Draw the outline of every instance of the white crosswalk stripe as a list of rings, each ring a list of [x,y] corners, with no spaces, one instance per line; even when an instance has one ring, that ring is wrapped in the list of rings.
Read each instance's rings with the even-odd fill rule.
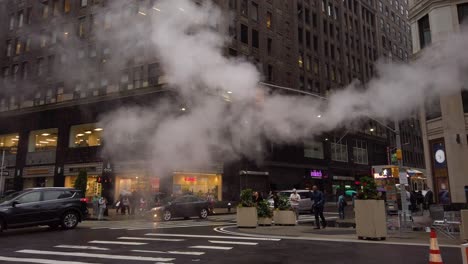
[[[247,242],[231,241],[223,241],[209,240],[210,243],[219,244],[226,244],[243,245],[258,245],[258,243],[254,242]]]
[[[190,246],[190,248],[199,249],[207,249],[224,250],[230,250],[234,247],[229,247],[213,246],[208,246],[200,245],[198,246]]]
[[[179,234],[172,234],[152,233],[147,233],[146,236],[151,236],[172,237],[178,237],[199,238],[204,238],[225,239],[229,239],[246,240],[267,241],[279,241],[282,240],[277,238],[257,237],[252,237],[232,236],[226,236],[206,235],[199,235]]]
[[[96,264],[94,263],[86,262],[66,261],[61,261],[49,259],[26,258],[8,257],[6,257],[0,256],[0,261],[11,262],[31,263],[46,264]]]
[[[161,251],[143,250],[132,250],[132,252],[150,253],[165,254],[171,254],[188,255],[197,255],[197,256],[205,254],[205,252],[192,252],[174,251],[170,251],[164,252],[166,251]]]
[[[140,242],[132,242],[114,241],[108,241],[92,240],[94,241],[90,241],[87,243],[102,244],[107,244],[124,245],[136,245],[134,246],[141,245],[145,245],[148,243]]]
[[[157,241],[174,242],[178,242],[185,241],[185,239],[178,239],[162,238],[158,238],[140,237],[119,237],[116,239],[127,240],[135,240],[152,241]]]
[[[76,249],[80,249],[95,250],[108,251],[109,249],[110,248],[105,248],[89,246],[70,245],[69,245],[58,245],[53,247],[58,248],[63,248]]]
[[[161,262],[166,262],[175,260],[175,258],[148,257],[138,256],[119,255],[107,254],[98,254],[78,252],[67,252],[55,251],[35,250],[26,249],[22,250],[15,251],[19,253],[39,255],[46,255],[69,256],[76,257],[95,258],[104,259],[127,260],[142,261]]]

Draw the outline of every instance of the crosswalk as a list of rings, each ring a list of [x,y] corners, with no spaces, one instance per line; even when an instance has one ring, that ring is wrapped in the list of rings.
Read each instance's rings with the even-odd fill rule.
[[[144,233],[134,237],[120,236],[104,240],[93,239],[80,244],[62,244],[46,246],[42,246],[39,248],[24,248],[16,249],[12,252],[0,254],[0,263],[29,263],[52,264],[87,264],[110,263],[125,263],[129,261],[132,263],[185,263],[193,261],[194,256],[199,261],[203,262],[204,259],[210,259],[220,252],[227,252],[236,248],[241,249],[248,247],[256,247],[262,244],[280,242],[281,238],[252,237],[221,235],[168,234],[158,233]]]

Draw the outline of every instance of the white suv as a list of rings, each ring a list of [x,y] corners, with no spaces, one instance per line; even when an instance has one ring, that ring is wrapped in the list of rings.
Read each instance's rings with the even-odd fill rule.
[[[312,197],[312,191],[308,190],[296,190],[297,194],[299,194],[301,199],[299,202],[299,211],[302,212],[312,213],[313,210],[312,205],[313,204]],[[278,191],[278,196],[285,196],[289,198],[293,191],[291,190],[284,190],[279,192]],[[268,199],[269,206],[274,209],[274,203],[273,198],[271,195]]]

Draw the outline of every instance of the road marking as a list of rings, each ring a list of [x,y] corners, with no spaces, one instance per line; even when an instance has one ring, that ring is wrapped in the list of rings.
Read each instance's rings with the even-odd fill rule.
[[[135,256],[121,255],[101,254],[97,254],[77,252],[65,252],[53,251],[31,250],[26,249],[24,250],[15,251],[18,253],[32,254],[45,255],[71,256],[80,257],[96,258],[109,259],[128,260],[143,261],[162,262],[166,262],[175,260],[175,258],[159,258],[151,257]],[[70,262],[65,262],[68,263]]]
[[[113,241],[108,241],[92,240],[94,241],[90,241],[87,243],[102,244],[109,244],[126,245],[144,245],[148,243],[140,242],[131,242]]]
[[[191,246],[188,248],[201,249],[208,249],[225,250],[230,250],[233,248],[231,247],[212,246]]]
[[[137,240],[154,241],[161,241],[174,242],[178,242],[185,241],[185,239],[179,239],[161,238],[157,238],[139,237],[120,237],[117,239],[128,240]]]
[[[262,237],[258,237],[238,236],[223,236],[203,235],[196,235],[176,234],[169,234],[151,233],[147,233],[146,236],[152,236],[179,237],[200,238],[204,238],[225,239],[229,239],[248,240],[269,241],[279,241],[282,240],[278,238]]]
[[[356,240],[358,239],[334,238],[328,238],[306,237],[280,236],[272,236],[257,234],[251,234],[241,233],[225,230],[227,228],[232,228],[232,226],[227,226],[223,227],[217,227],[213,230],[217,232],[228,235],[238,235],[255,238],[267,238],[289,240],[296,240],[319,241],[334,242],[353,243],[376,244],[396,245],[419,246],[423,246],[427,247],[429,245],[426,243],[402,242],[378,241]],[[439,247],[456,248],[460,247],[457,245],[439,244]]]
[[[258,245],[258,243],[254,242],[247,242],[231,241],[223,241],[209,240],[210,243],[227,244],[245,245]]]
[[[97,247],[89,246],[85,246],[69,245],[58,245],[53,247],[59,248],[63,248],[78,249],[83,249],[96,250],[100,250],[105,251],[110,249],[106,248]]]
[[[133,252],[149,253],[166,254],[172,254],[189,255],[202,255],[206,253],[204,252],[192,252],[174,251],[170,251],[164,252],[166,251],[161,251],[143,250],[130,250]]]
[[[122,228],[118,227],[119,228],[110,228],[108,229],[115,230],[121,230],[126,228]]]
[[[91,229],[95,230],[100,229],[107,229],[107,227],[92,227]]]
[[[83,262],[63,261],[62,261],[47,259],[27,258],[8,257],[4,257],[0,256],[0,261],[12,262],[29,263],[49,264],[93,264],[95,263]]]

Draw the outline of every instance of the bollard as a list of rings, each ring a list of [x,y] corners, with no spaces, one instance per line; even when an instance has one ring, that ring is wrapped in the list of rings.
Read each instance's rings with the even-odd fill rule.
[[[231,211],[231,204],[229,201],[228,206],[228,213],[232,212]]]
[[[462,256],[463,264],[468,264],[468,244],[462,244],[461,246]]]

